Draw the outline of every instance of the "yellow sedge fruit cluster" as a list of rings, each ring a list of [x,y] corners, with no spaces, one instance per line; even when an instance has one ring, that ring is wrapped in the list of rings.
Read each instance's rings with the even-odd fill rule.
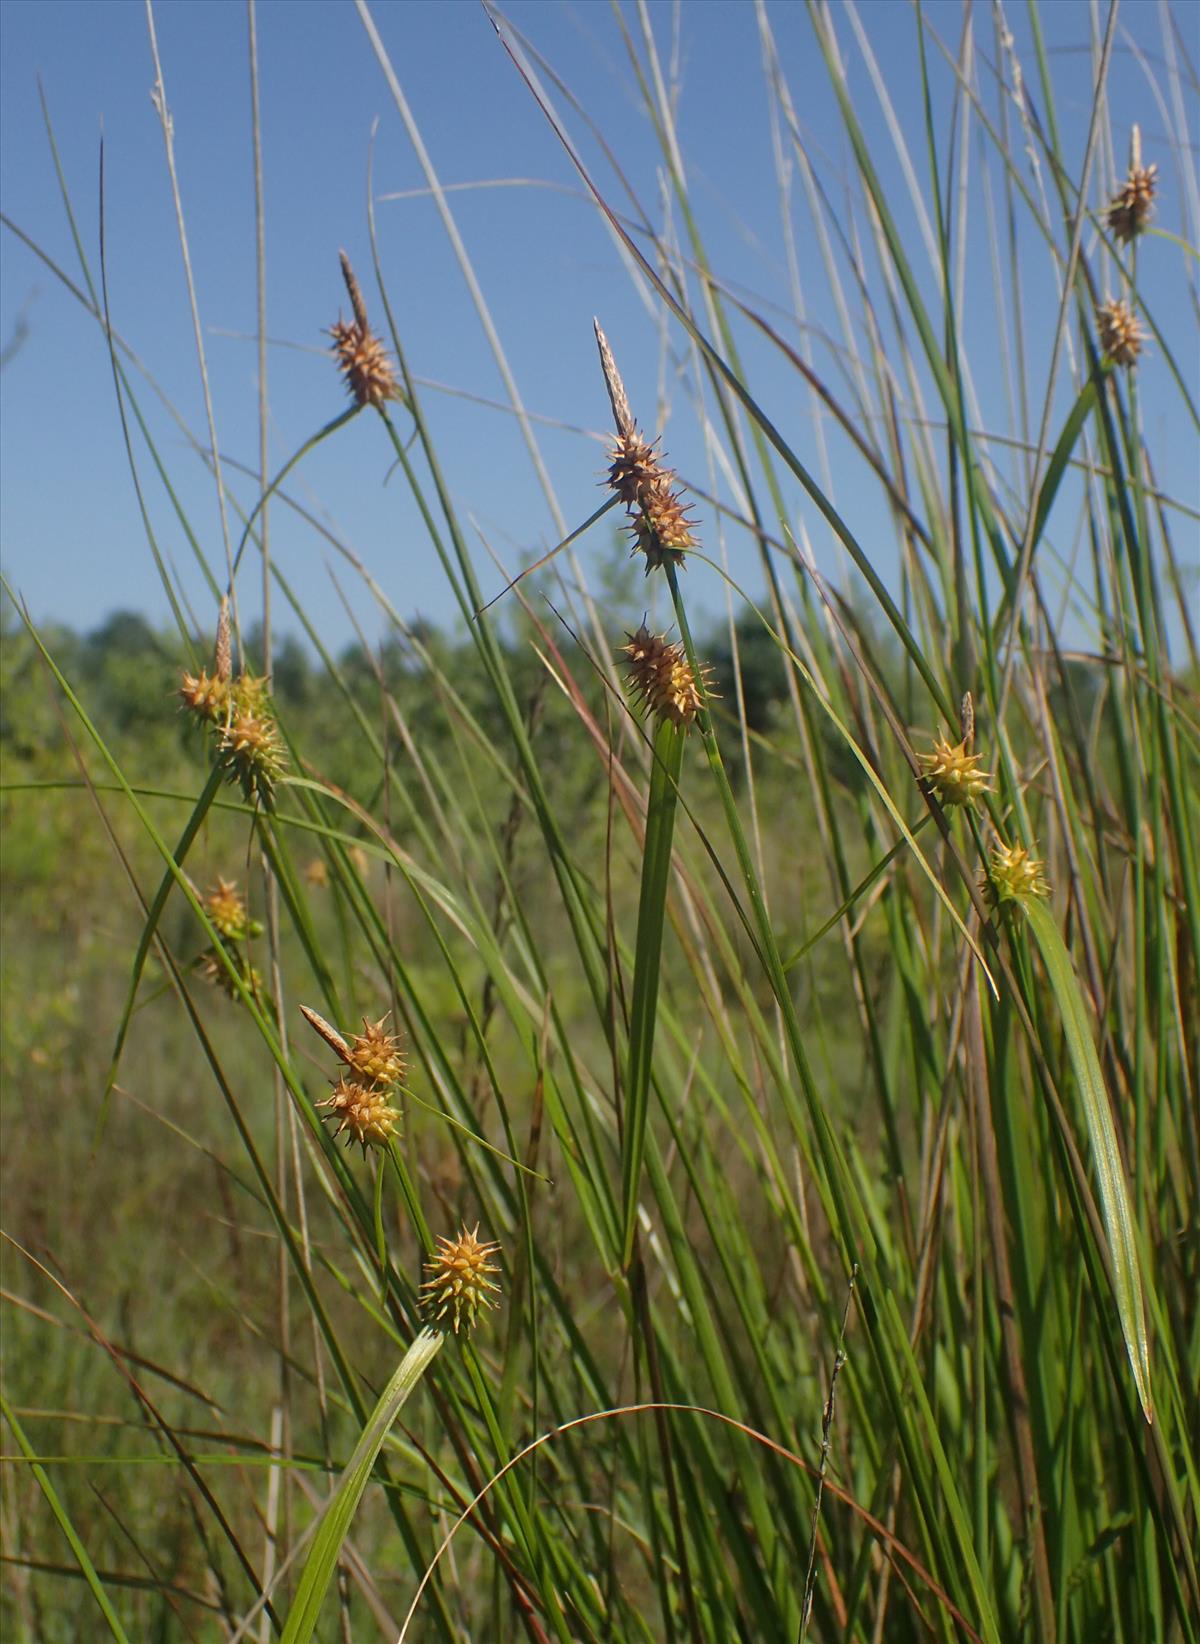
[[[1109,204],[1106,213],[1107,225],[1116,238],[1123,243],[1128,243],[1143,231],[1152,214],[1158,168],[1155,163],[1145,168],[1141,163],[1141,142],[1139,126],[1133,125],[1131,137],[1131,148],[1129,169],[1125,182]]]
[[[247,949],[248,942],[262,933],[262,923],[250,918],[246,904],[236,884],[219,877],[215,886],[201,899],[204,911],[220,938],[225,957],[232,962],[244,986],[256,996],[261,992],[262,980],[257,968],[251,963]],[[240,1000],[241,996],[228,967],[214,945],[206,949],[195,962],[204,980],[218,987],[234,1000]]]
[[[1096,310],[1098,335],[1103,353],[1119,366],[1132,366],[1140,353],[1145,338],[1133,309],[1128,302],[1120,299],[1108,301]]]
[[[1023,847],[997,844],[992,847],[989,866],[986,870],[981,869],[978,878],[979,888],[987,905],[999,914],[1011,917],[1019,914],[1025,901],[1035,898],[1045,898],[1050,892],[1044,875],[1044,864]]]
[[[919,755],[923,778],[936,793],[942,805],[948,808],[973,805],[990,787],[990,774],[979,768],[982,756],[968,751],[968,739],[964,737],[959,743],[951,745],[946,736],[938,736],[930,752]]]
[[[603,369],[617,428],[606,482],[625,505],[633,538],[633,551],[644,554],[647,573],[668,563],[681,567],[686,551],[698,546],[691,530],[693,522],[682,501],[682,490],[676,488],[676,474],[662,462],[653,444],[643,438],[632,416],[624,388],[603,331],[597,321],[595,328]]]
[[[232,676],[229,605],[222,599],[218,622],[213,675],[202,669],[196,676],[185,671],[179,693],[186,707],[208,728],[217,733],[218,757],[230,781],[240,782],[245,798],[271,807],[275,785],[286,765],[286,755],[268,700],[266,679],[243,672],[236,680]]]
[[[708,681],[702,678],[698,685],[682,644],[671,644],[665,637],[652,635],[643,622],[636,633],[629,635],[629,642],[621,651],[628,661],[627,683],[646,710],[684,729],[692,723],[704,702],[700,687],[707,689]]]
[[[498,1243],[479,1241],[478,1224],[470,1231],[463,1227],[454,1239],[439,1236],[437,1253],[424,1267],[428,1276],[421,1286],[421,1304],[426,1321],[432,1326],[438,1325],[452,1313],[452,1326],[455,1332],[474,1326],[479,1310],[485,1307],[496,1308],[499,1304],[492,1298],[501,1288],[489,1277],[500,1270],[490,1259],[501,1249]]]
[[[374,1024],[364,1018],[364,1033],[352,1035],[349,1041],[308,1006],[300,1006],[304,1018],[341,1060],[346,1070],[333,1083],[332,1094],[315,1105],[330,1110],[323,1116],[336,1121],[334,1136],[346,1135],[348,1145],[357,1141],[365,1153],[368,1146],[386,1147],[391,1137],[398,1133],[402,1114],[390,1101],[399,1093],[406,1067],[399,1036],[384,1031],[385,1016]]]
[[[354,313],[354,321],[346,323],[339,319],[329,331],[334,343],[333,352],[349,393],[357,406],[372,405],[380,408],[387,400],[400,398],[400,390],[389,355],[381,340],[371,331],[360,289],[344,250],[340,255],[342,271]]]

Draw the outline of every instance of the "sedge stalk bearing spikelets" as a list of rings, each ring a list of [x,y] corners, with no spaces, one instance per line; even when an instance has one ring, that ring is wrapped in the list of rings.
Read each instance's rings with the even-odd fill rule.
[[[309,1007],[300,1006],[306,1021],[345,1065],[347,1071],[334,1081],[332,1093],[315,1106],[329,1110],[325,1116],[336,1121],[335,1135],[346,1134],[348,1144],[357,1141],[365,1153],[367,1146],[386,1147],[390,1138],[399,1132],[402,1114],[391,1102],[399,1094],[405,1070],[400,1037],[383,1031],[386,1016],[373,1024],[364,1017],[364,1032],[347,1038]]]
[[[1129,169],[1124,183],[1107,207],[1106,214],[1107,225],[1116,238],[1123,243],[1128,243],[1143,231],[1153,213],[1153,202],[1156,191],[1157,164],[1142,166],[1140,129],[1136,124],[1132,127]]]
[[[946,736],[938,736],[930,752],[919,755],[923,778],[946,808],[973,805],[990,786],[990,774],[979,768],[982,756],[968,751],[968,739],[964,737],[959,743],[951,745]]]
[[[1141,352],[1144,336],[1134,311],[1128,302],[1119,299],[1109,301],[1097,309],[1097,324],[1100,343],[1104,354],[1119,366],[1133,366]]]
[[[493,1297],[501,1288],[489,1277],[500,1270],[490,1259],[500,1248],[499,1243],[479,1241],[477,1224],[470,1232],[464,1226],[454,1239],[439,1236],[437,1253],[424,1267],[428,1277],[421,1285],[422,1308],[428,1324],[435,1327],[451,1313],[454,1332],[473,1327],[480,1308],[499,1306]]]
[[[623,647],[623,654],[628,660],[627,680],[630,688],[647,710],[681,728],[685,728],[693,722],[704,703],[701,687],[707,688],[707,679],[697,683],[683,645],[652,634],[643,622],[636,633],[629,635],[629,643]]]
[[[1008,846],[1001,843],[993,846],[988,869],[980,871],[978,881],[980,890],[987,905],[998,913],[1012,917],[1020,913],[1023,904],[1030,899],[1047,897],[1050,889],[1044,876],[1044,864],[1021,845]]]
[[[633,420],[625,390],[602,327],[594,321],[601,363],[617,427],[606,482],[625,505],[633,538],[633,551],[644,554],[646,573],[665,564],[683,566],[685,553],[698,545],[673,471],[661,461],[655,442],[647,442]]]
[[[370,328],[361,292],[346,254],[340,253],[342,271],[354,314],[354,320],[348,324],[339,318],[328,333],[333,340],[333,353],[348,390],[357,406],[372,405],[380,408],[387,400],[401,397],[392,361],[384,345]]]

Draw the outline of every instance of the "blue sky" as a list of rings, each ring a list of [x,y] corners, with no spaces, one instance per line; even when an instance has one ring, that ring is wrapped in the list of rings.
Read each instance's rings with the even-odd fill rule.
[[[601,447],[578,430],[604,431],[607,411],[590,325],[596,313],[607,328],[641,422],[654,428],[667,407],[666,447],[685,470],[704,478],[706,460],[694,406],[658,330],[548,126],[474,0],[374,4],[372,14],[443,184],[525,179],[544,185],[462,189],[449,198],[528,410],[551,421],[538,429],[562,514],[573,527],[596,506]],[[423,175],[357,11],[347,0],[260,0],[257,10],[265,173],[272,468],[345,406],[321,333],[346,306],[336,255],[345,246],[384,329],[370,269],[366,171],[372,124],[380,252],[400,334],[416,374],[482,399],[505,400],[501,378],[432,201],[421,194]],[[80,279],[38,101],[40,75],[86,252],[97,270],[99,139],[105,137],[107,262],[113,323],[192,431],[203,437],[204,412],[161,133],[150,98],[153,72],[144,7],[133,0],[5,0],[0,7],[0,157],[4,213],[75,281]],[[123,446],[107,352],[95,322],[19,238],[0,231],[0,344],[29,329],[3,375],[1,539],[5,572],[38,619],[88,627],[121,606],[166,617]],[[154,10],[222,451],[233,463],[257,461],[254,238],[246,7],[231,0],[169,0]],[[679,27],[681,145],[713,268],[785,311],[791,304],[755,7],[733,0],[694,0],[680,9],[651,3],[647,15],[665,61]],[[307,459],[289,489],[356,551],[402,615],[450,620],[451,600],[379,429],[362,417]],[[505,11],[596,120],[654,220],[662,221],[660,159],[610,6],[516,2]],[[510,414],[432,389],[424,399],[455,500],[510,565],[553,544],[556,525]],[[1164,175],[1162,226],[1184,232],[1165,115],[1150,85],[1167,86],[1163,7],[1127,0],[1109,90],[1114,130],[1138,119]],[[333,649],[381,625],[364,588],[336,564],[353,620],[330,579],[328,544],[281,507],[273,513],[272,550]],[[789,2],[770,14],[808,148],[830,191],[842,189],[849,155],[803,6]],[[1081,0],[1052,0],[1042,10],[1067,154],[1080,156],[1090,101],[1091,7]],[[902,0],[869,0],[858,12],[919,167],[924,161],[913,9]],[[215,487],[142,378],[137,390],[181,501],[213,567],[223,561]],[[812,405],[770,349],[742,335],[753,392],[818,472]],[[990,258],[980,211],[968,251],[968,335],[985,413],[1008,427],[994,316],[972,293]],[[887,514],[847,448],[833,441],[827,473],[835,499],[889,577],[896,567]],[[212,606],[144,444],[136,454],[159,544],[203,624]],[[1152,395],[1162,364],[1146,361],[1146,407],[1165,443],[1166,480],[1195,505],[1194,441],[1164,389],[1161,413]],[[798,190],[796,241],[810,324],[835,329],[836,316]],[[1155,300],[1166,323],[1179,320],[1183,368],[1196,378],[1181,255],[1161,250]],[[890,141],[844,10],[834,11],[867,136],[881,150]],[[1035,340],[1051,337],[1055,293],[1030,269],[1026,321]],[[963,25],[958,0],[935,0],[925,15],[953,46]],[[889,158],[888,183],[910,245],[920,246],[900,171]],[[735,535],[728,544],[732,573],[760,586],[751,548]],[[718,580],[698,567],[688,589],[710,611],[722,604]],[[589,568],[614,558],[608,520],[582,550]],[[950,76],[934,63],[939,137],[948,133]],[[1195,61],[1197,10],[1179,6],[1173,20]],[[836,386],[837,358],[816,335],[816,366]],[[813,546],[826,571],[838,572],[830,541],[813,526]],[[571,128],[606,182],[596,146],[576,117]],[[1024,8],[1009,8],[1021,52],[1030,40]],[[243,618],[256,614],[257,565],[243,591]],[[232,489],[248,505],[255,491],[230,468]],[[706,509],[699,509],[706,549],[717,552]],[[500,586],[480,545],[481,581]],[[975,13],[991,51],[990,7]],[[639,13],[627,4],[620,15],[636,35]]]

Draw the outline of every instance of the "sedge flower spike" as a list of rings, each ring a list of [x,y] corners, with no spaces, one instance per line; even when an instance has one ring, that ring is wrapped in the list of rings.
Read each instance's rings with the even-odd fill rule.
[[[1139,126],[1132,127],[1129,169],[1125,181],[1106,209],[1107,226],[1118,240],[1127,244],[1143,232],[1152,215],[1157,183],[1157,163],[1146,167],[1141,164],[1141,139]]]
[[[633,552],[644,555],[646,574],[667,564],[682,568],[687,551],[698,546],[692,530],[694,522],[687,512],[675,473],[663,462],[656,448],[657,442],[647,442],[634,421],[623,384],[604,333],[598,322],[593,323],[616,428],[605,484],[624,502],[633,539]]]
[[[685,728],[693,722],[704,703],[701,687],[707,689],[707,680],[702,678],[698,684],[682,644],[669,642],[665,637],[652,635],[643,621],[636,634],[629,634],[629,643],[622,649],[628,663],[627,680],[630,688],[647,710],[681,728]]]
[[[1049,893],[1049,887],[1044,875],[1044,864],[1021,845],[996,844],[992,848],[988,869],[980,871],[978,879],[979,888],[987,905],[1001,915],[1014,916],[1019,914],[1025,902],[1034,898],[1045,898]]]
[[[1134,365],[1140,353],[1145,339],[1135,313],[1128,302],[1119,299],[1108,301],[1096,310],[1098,335],[1103,352],[1115,365],[1130,367]]]
[[[392,1104],[400,1089],[406,1067],[400,1036],[384,1032],[386,1015],[374,1023],[363,1018],[364,1033],[352,1035],[349,1040],[310,1007],[299,1006],[307,1022],[345,1066],[345,1072],[334,1081],[331,1094],[314,1105],[327,1111],[323,1116],[335,1122],[334,1136],[346,1135],[348,1145],[357,1141],[364,1153],[368,1147],[386,1147],[399,1130],[403,1119],[400,1109]]]
[[[965,736],[958,744],[950,744],[947,737],[939,735],[930,752],[919,755],[923,779],[936,794],[942,805],[948,808],[973,805],[990,787],[990,774],[979,768],[982,756],[968,751],[968,740]]]
[[[333,340],[333,353],[347,388],[357,406],[372,405],[379,408],[388,400],[402,398],[391,359],[384,345],[370,328],[362,295],[345,251],[340,254],[342,271],[354,314],[354,321],[346,323],[339,318],[328,333]]]
[[[462,1227],[455,1239],[439,1236],[437,1253],[424,1266],[429,1277],[421,1284],[421,1302],[426,1321],[434,1327],[452,1313],[452,1327],[457,1334],[464,1327],[471,1329],[481,1308],[496,1308],[499,1304],[492,1298],[501,1288],[489,1277],[500,1269],[489,1259],[501,1249],[498,1243],[479,1241],[477,1223],[473,1231]]]
[[[326,1117],[337,1121],[334,1131],[335,1138],[345,1133],[348,1145],[357,1142],[365,1153],[368,1146],[386,1147],[390,1138],[398,1132],[401,1120],[400,1111],[389,1104],[387,1091],[382,1088],[365,1086],[351,1079],[342,1078],[335,1083],[330,1095],[314,1105],[329,1110]]]

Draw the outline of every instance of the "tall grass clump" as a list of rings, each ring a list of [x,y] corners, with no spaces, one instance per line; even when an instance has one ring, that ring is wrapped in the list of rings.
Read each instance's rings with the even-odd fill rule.
[[[1031,5],[1022,57],[1002,8],[910,13],[917,130],[896,119],[864,9],[810,4],[803,64],[785,60],[766,5],[737,13],[761,49],[791,306],[762,301],[714,267],[677,127],[678,87],[658,8],[615,8],[610,22],[664,187],[656,219],[603,143],[584,98],[497,12],[496,74],[516,80],[656,319],[695,429],[698,471],[669,456],[631,385],[654,373],[605,315],[571,417],[607,426],[603,502],[583,444],[556,555],[511,581],[474,548],[405,347],[415,325],[396,270],[340,263],[351,310],[319,366],[351,401],[271,473],[263,434],[254,495],[239,498],[211,422],[189,439],[219,490],[228,536],[215,555],[183,512],[140,376],[81,237],[72,289],[98,324],[140,497],[164,485],[213,597],[197,622],[143,517],[179,625],[175,705],[184,742],[155,764],[93,699],[50,635],[9,622],[5,647],[56,706],[40,744],[7,753],[6,826],[52,795],[96,847],[108,921],[79,1038],[40,1061],[21,1020],[46,1005],[11,953],[6,1017],[25,1053],[8,1071],[7,1276],[4,1618],[8,1637],[771,1640],[1194,1641],[1200,1638],[1200,979],[1200,683],[1194,631],[1198,513],[1172,493],[1155,429],[1197,448],[1195,281],[1194,161],[1183,131],[1147,165],[1138,126],[1108,99],[1117,7],[1077,12],[1093,33],[1086,61],[1053,59]],[[312,452],[356,441],[410,502],[460,618],[454,645],[398,608],[381,553],[329,539],[405,661],[349,674],[271,551],[270,521],[311,515],[296,484]],[[474,295],[553,517],[558,505],[484,298],[377,23],[364,2],[358,15]],[[319,700],[289,705],[271,647],[280,602],[316,651]],[[1175,108],[1190,70],[1167,10],[1162,54],[1145,58],[1149,107]],[[809,142],[800,109],[817,78],[838,114],[842,159]],[[634,569],[588,582],[583,555],[620,521]],[[1063,138],[1064,75],[1090,99],[1079,143]],[[724,625],[692,593],[706,567],[726,595]]]

